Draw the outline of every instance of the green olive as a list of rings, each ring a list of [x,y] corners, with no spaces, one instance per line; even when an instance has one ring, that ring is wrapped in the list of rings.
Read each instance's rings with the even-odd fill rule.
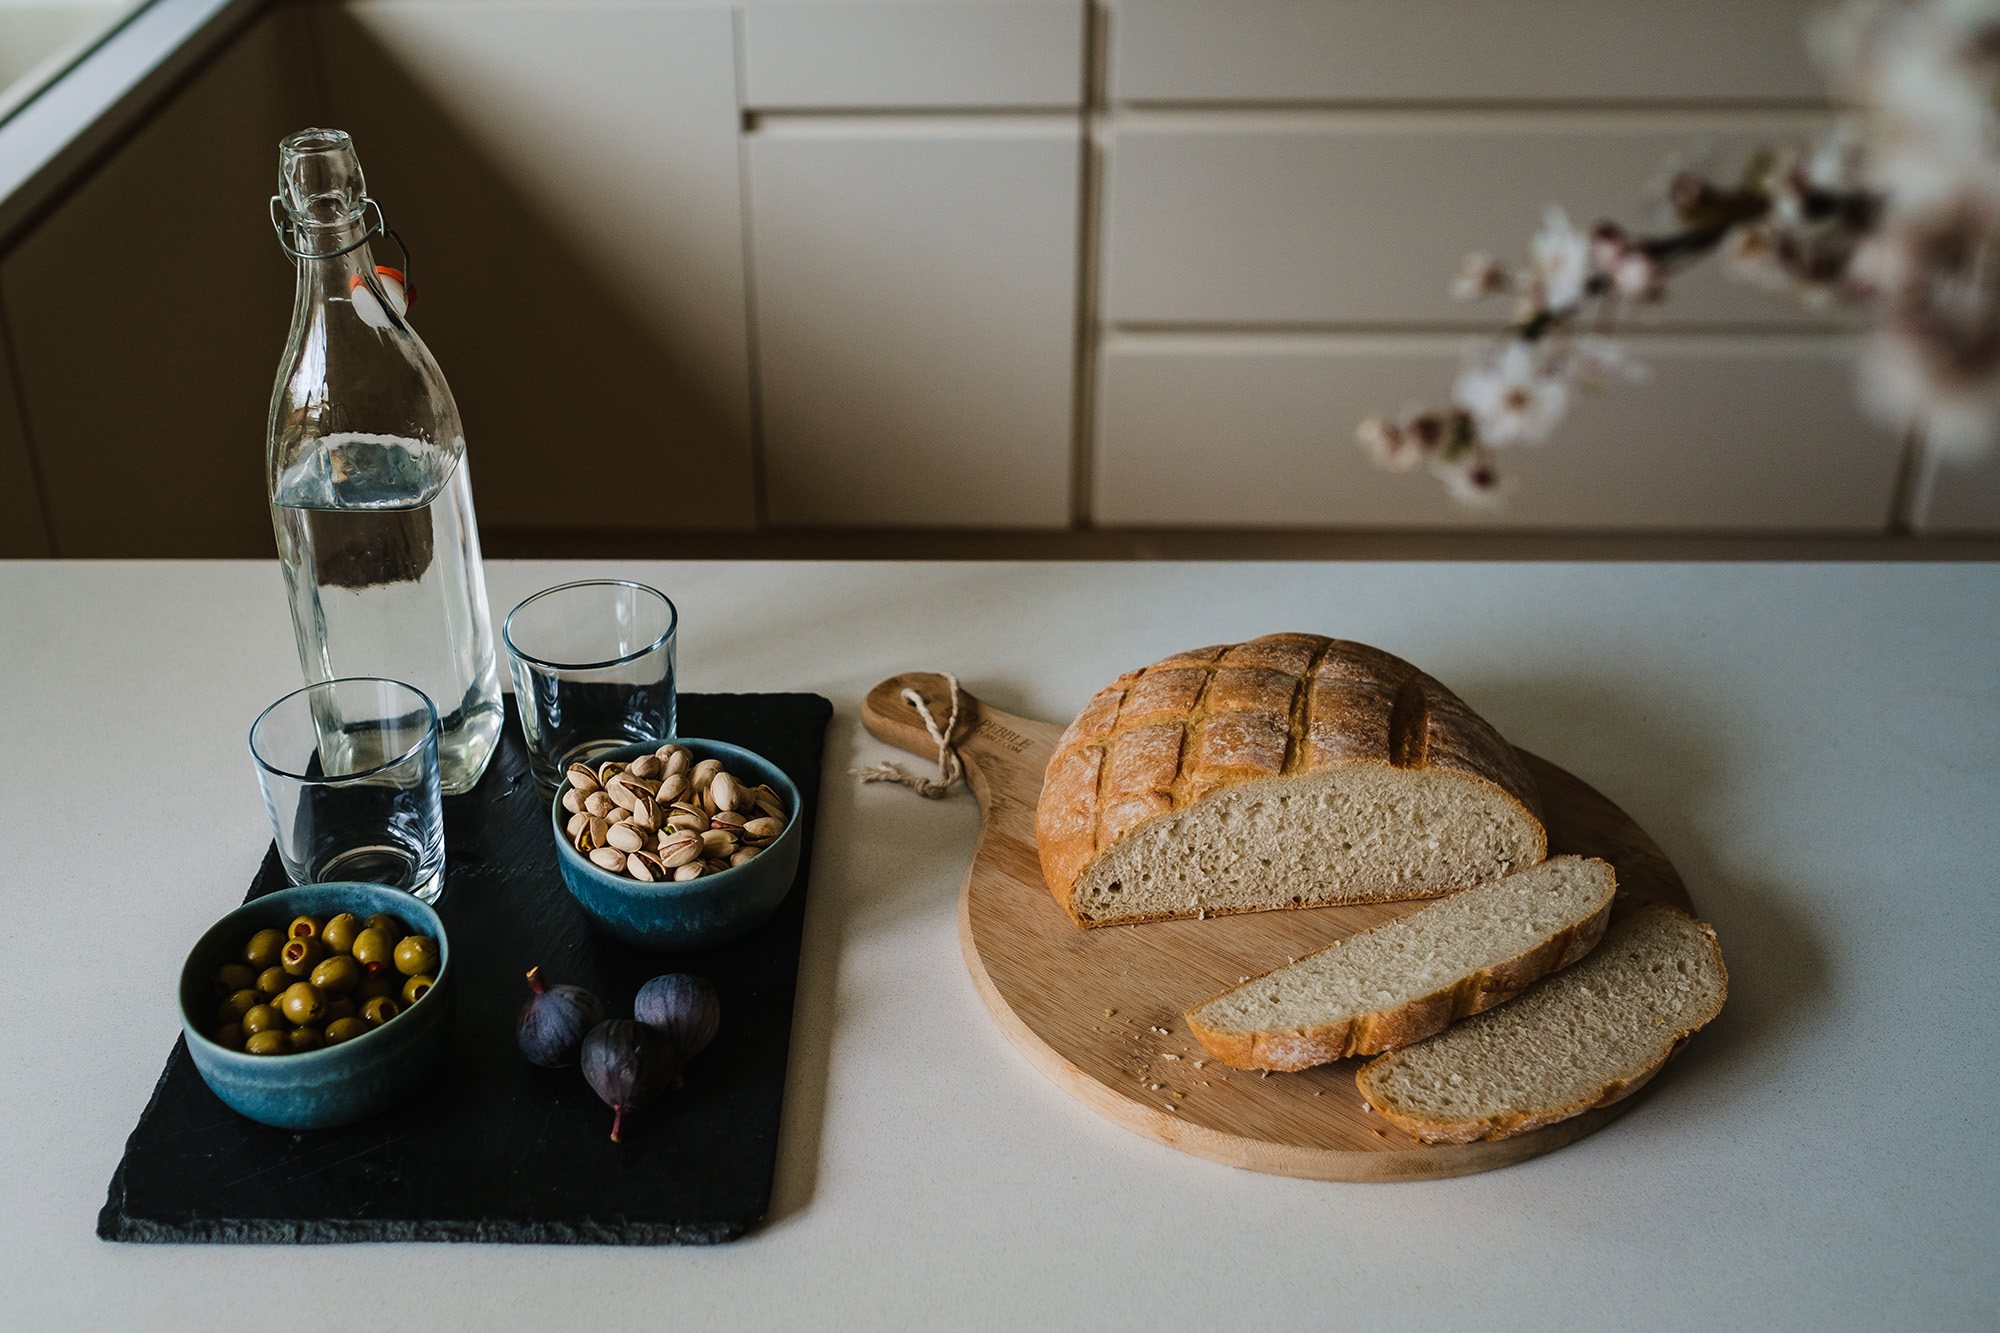
[[[386,996],[379,996],[368,1000],[361,1006],[361,1018],[371,1026],[379,1026],[393,1019],[400,1011],[396,1001]]]
[[[255,990],[246,988],[235,992],[220,1003],[217,1012],[219,1023],[239,1022],[250,1009],[264,1002],[265,997]]]
[[[427,975],[416,975],[408,978],[401,991],[401,999],[405,1006],[413,1005],[435,985],[434,979]]]
[[[319,938],[322,928],[319,920],[309,915],[300,915],[289,925],[287,932],[288,937],[295,939],[302,938]]]
[[[309,982],[299,981],[288,988],[279,999],[279,1008],[284,1017],[296,1025],[304,1026],[324,1022],[326,1003],[323,994]]]
[[[355,990],[362,982],[362,970],[352,957],[345,955],[333,955],[320,962],[312,969],[309,979],[314,986],[325,992],[344,994]]]
[[[279,955],[286,941],[285,932],[275,929],[264,929],[255,933],[246,944],[242,961],[259,971],[280,963]]]
[[[354,937],[362,930],[362,923],[355,914],[343,912],[329,918],[321,929],[320,937],[330,955],[350,953]]]
[[[319,1049],[326,1044],[321,1029],[313,1026],[305,1026],[292,1029],[288,1034],[291,1049],[294,1053]]]
[[[243,963],[228,963],[219,968],[214,981],[215,991],[218,998],[226,998],[238,990],[255,987],[257,973]]]
[[[288,1033],[278,1030],[268,1030],[248,1036],[244,1049],[250,1054],[261,1056],[272,1056],[286,1054],[291,1050]]]
[[[376,930],[383,934],[388,942],[392,944],[409,933],[408,929],[400,919],[390,914],[376,913],[366,919],[365,928]]]
[[[329,1024],[343,1018],[354,1017],[357,1012],[356,1003],[348,994],[331,994],[326,997],[326,1018]]]
[[[276,1007],[267,1004],[259,1004],[246,1012],[239,1022],[246,1036],[283,1027],[286,1022]]]
[[[357,1017],[349,1016],[334,1020],[326,1025],[324,1036],[325,1044],[329,1046],[335,1045],[363,1035],[370,1030],[369,1024]]]
[[[286,943],[281,952],[281,965],[284,971],[294,978],[307,976],[325,955],[324,947],[316,937],[294,937]]]
[[[294,979],[280,966],[273,966],[264,970],[256,977],[255,988],[266,997],[275,997],[291,985]]]
[[[214,1040],[219,1044],[229,1049],[239,1051],[244,1049],[246,1035],[240,1023],[233,1022],[224,1025],[216,1032]]]
[[[407,976],[436,973],[439,959],[437,940],[427,935],[408,935],[395,945],[393,953],[394,964],[399,971]]]
[[[379,966],[373,969],[364,969],[362,981],[353,994],[358,1002],[385,996],[393,996],[398,993],[402,979],[393,969]]]
[[[383,932],[371,926],[360,932],[355,938],[350,952],[355,960],[365,966],[372,963],[390,964],[393,959],[393,945]]]

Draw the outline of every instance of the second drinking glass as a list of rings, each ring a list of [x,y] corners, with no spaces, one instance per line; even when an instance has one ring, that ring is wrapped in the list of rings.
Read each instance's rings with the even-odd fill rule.
[[[668,597],[645,585],[623,580],[592,580],[561,585],[536,594],[514,608],[505,621],[502,634],[515,687],[531,768],[538,782],[553,790],[569,765],[630,741],[672,738],[677,728],[675,661],[677,611]]]

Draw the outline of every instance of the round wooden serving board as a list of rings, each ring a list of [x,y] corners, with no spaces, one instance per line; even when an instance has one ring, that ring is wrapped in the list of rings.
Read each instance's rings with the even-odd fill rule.
[[[1063,728],[1002,713],[962,692],[956,744],[984,820],[959,905],[960,938],[968,968],[985,1002],[1011,1040],[1052,1080],[1113,1121],[1172,1147],[1241,1168],[1313,1179],[1379,1182],[1438,1178],[1487,1171],[1549,1152],[1595,1131],[1630,1107],[1644,1092],[1544,1129],[1494,1142],[1428,1146],[1366,1111],[1353,1078],[1360,1059],[1279,1075],[1233,1070],[1210,1058],[1184,1025],[1184,1011],[1212,995],[1315,948],[1421,908],[1422,902],[1344,906],[1082,929],[1058,906],[1040,874],[1033,820],[1048,761]],[[1524,752],[1542,793],[1550,852],[1599,856],[1615,866],[1619,883],[1613,918],[1645,901],[1663,900],[1693,912],[1685,887],[1657,845],[1622,810],[1566,771]],[[935,761],[936,747],[903,690],[915,689],[942,725],[950,711],[949,684],[941,674],[901,674],[873,688],[863,705],[863,723],[876,738]]]

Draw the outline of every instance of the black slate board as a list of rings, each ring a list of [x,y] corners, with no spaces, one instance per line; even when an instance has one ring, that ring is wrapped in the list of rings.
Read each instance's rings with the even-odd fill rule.
[[[679,699],[681,734],[736,743],[765,756],[789,773],[802,793],[805,841],[797,881],[770,921],[733,946],[679,955],[645,954],[595,932],[564,889],[557,869],[547,803],[529,775],[512,695],[500,750],[475,791],[446,801],[447,881],[440,903],[460,984],[454,1044],[437,1076],[407,1102],[371,1120],[332,1130],[285,1132],[240,1118],[208,1091],[179,1040],[112,1180],[96,1231],[105,1240],[157,1242],[467,1241],[594,1244],[714,1243],[738,1238],[764,1218],[773,1179],[829,701],[811,694],[688,695]],[[605,1000],[610,1015],[629,1017],[636,988],[653,975],[680,970],[708,977],[718,989],[723,1019],[717,1038],[687,1067],[685,1088],[634,1115],[620,1144],[608,1141],[611,1114],[574,1069],[544,1070],[526,1064],[514,1045],[514,1021],[535,963],[553,980],[585,985]],[[273,848],[245,901],[287,885]]]

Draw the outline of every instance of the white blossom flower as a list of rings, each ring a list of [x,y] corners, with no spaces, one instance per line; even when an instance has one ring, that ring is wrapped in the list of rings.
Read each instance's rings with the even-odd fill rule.
[[[1437,456],[1429,460],[1429,469],[1445,486],[1447,493],[1455,500],[1470,507],[1496,509],[1504,507],[1506,489],[1489,450],[1476,446],[1451,462]]]
[[[1567,412],[1570,387],[1560,375],[1545,374],[1531,345],[1516,339],[1505,344],[1497,354],[1483,356],[1459,375],[1452,400],[1473,417],[1480,441],[1491,447],[1544,443]]]
[[[1455,300],[1470,301],[1493,295],[1503,294],[1510,290],[1512,284],[1504,266],[1486,254],[1473,252],[1464,256],[1459,273],[1454,277],[1450,291]]]
[[[1417,441],[1395,422],[1379,416],[1365,419],[1356,430],[1356,443],[1380,466],[1391,471],[1410,471],[1423,462],[1423,452]]]
[[[1887,424],[1899,427],[1920,418],[1930,440],[1949,454],[1978,455],[2000,434],[2000,200],[1971,189],[1949,203],[1921,212],[1895,211],[1860,261],[1881,287],[1884,319],[1862,371],[1861,388],[1864,403]]]
[[[1545,214],[1544,225],[1531,241],[1532,275],[1540,303],[1550,311],[1561,312],[1575,307],[1582,299],[1590,272],[1590,241],[1586,235],[1574,228],[1564,210],[1551,205]]]
[[[1630,357],[1622,344],[1611,338],[1600,335],[1583,335],[1574,340],[1567,354],[1566,374],[1579,387],[1592,390],[1605,387],[1614,382],[1641,383],[1651,378],[1648,367]]]

